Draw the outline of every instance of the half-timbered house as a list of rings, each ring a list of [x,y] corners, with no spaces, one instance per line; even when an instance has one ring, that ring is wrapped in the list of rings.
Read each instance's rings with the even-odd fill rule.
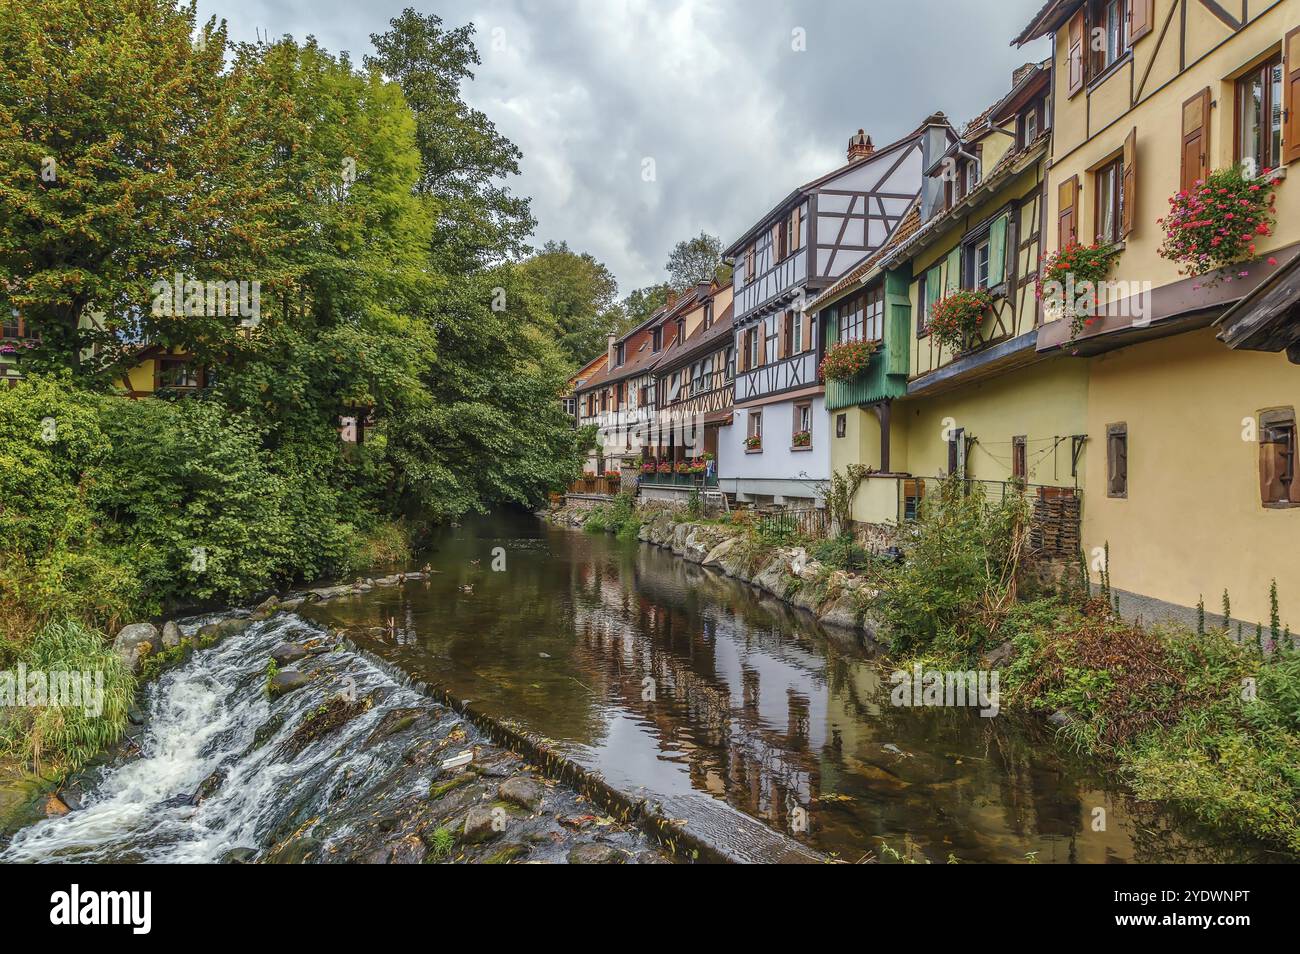
[[[1297,371],[1281,352],[1300,335],[1274,324],[1261,335],[1250,319],[1294,322],[1300,242],[1300,183],[1292,181],[1300,158],[1300,0],[1050,0],[1016,38],[1021,44],[1050,37],[1055,80],[1051,111],[1054,119],[1045,223],[1050,253],[1078,243],[1110,246],[1116,253],[1092,322],[1080,327],[1066,315],[1041,323],[1035,347],[1040,356],[1061,355],[1087,373],[1084,547],[1089,556],[1109,548],[1111,584],[1125,613],[1193,617],[1200,598],[1213,607],[1226,589],[1234,610],[1249,623],[1268,619],[1270,582],[1277,578],[1283,617],[1300,618],[1300,585],[1285,558],[1300,537],[1300,478],[1297,474]],[[1247,195],[1272,192],[1274,223],[1255,221],[1256,233],[1243,255],[1210,274],[1188,275],[1189,264],[1163,255],[1173,198],[1198,194],[1219,205],[1224,174],[1235,167],[1251,182]]]
[[[719,433],[732,420],[734,392],[733,290],[729,281],[723,285],[705,282],[684,297],[689,305],[664,321],[669,340],[655,369],[657,420],[655,453],[644,461],[641,494],[651,498],[679,500],[695,488],[717,486],[719,469],[723,466]]]
[[[1062,360],[1047,360],[1035,350],[1040,313],[1036,285],[1040,264],[1046,161],[1050,139],[1050,67],[1031,63],[1015,71],[1008,94],[958,131],[937,115],[923,138],[926,181],[914,209],[895,239],[858,274],[852,273],[814,302],[829,341],[866,340],[877,345],[867,368],[850,380],[833,382],[828,389],[834,463],[858,463],[872,470],[854,502],[854,519],[882,524],[907,518],[937,479],[950,476],[1000,485],[1016,480],[1054,498],[1074,495],[1081,443],[1087,376]],[[970,291],[984,294],[991,303],[974,330],[955,340],[932,332],[929,321],[945,304]]]
[[[920,130],[878,150],[861,129],[850,140],[846,165],[794,190],[751,227],[725,252],[735,267],[736,415],[731,424],[721,429],[722,486],[743,501],[818,505],[829,471],[829,445],[824,431],[823,388],[817,373],[823,347],[811,315],[803,310],[807,301],[880,248],[896,228],[919,190],[921,178]]]

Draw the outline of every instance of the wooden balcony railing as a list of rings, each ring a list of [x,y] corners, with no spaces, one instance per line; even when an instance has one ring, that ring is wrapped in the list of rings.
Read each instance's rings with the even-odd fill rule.
[[[574,494],[601,495],[614,496],[619,493],[621,486],[621,477],[616,474],[608,474],[603,476],[579,478],[570,484],[568,492]]]

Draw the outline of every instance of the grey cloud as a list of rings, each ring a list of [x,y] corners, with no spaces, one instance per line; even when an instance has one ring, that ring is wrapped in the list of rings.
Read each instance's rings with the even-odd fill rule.
[[[1044,43],[1018,51],[1008,43],[1041,4],[1040,0],[1009,0],[994,4],[973,0],[830,0],[800,3],[773,0],[450,0],[439,5],[415,4],[422,12],[437,12],[449,26],[473,21],[483,62],[464,95],[524,151],[522,173],[510,187],[531,197],[538,225],[535,243],[560,238],[602,260],[616,273],[623,293],[656,281],[673,243],[705,229],[730,242],[792,188],[841,162],[849,135],[861,126],[881,145],[906,133],[937,108],[962,123],[1007,91],[1013,68],[1049,53]],[[200,13],[225,16],[236,39],[252,39],[256,33],[314,35],[331,50],[348,50],[357,62],[369,48],[368,34],[385,30],[389,19],[412,2],[321,0],[201,0]],[[642,181],[642,161],[654,159],[655,182]],[[792,30],[804,30],[806,51],[792,50]]]

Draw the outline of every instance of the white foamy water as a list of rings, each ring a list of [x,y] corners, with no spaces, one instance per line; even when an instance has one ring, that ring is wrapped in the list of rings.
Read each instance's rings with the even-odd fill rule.
[[[327,805],[340,778],[377,769],[381,751],[361,745],[382,716],[396,706],[421,704],[424,700],[357,655],[340,653],[338,670],[360,696],[378,687],[391,688],[382,702],[285,762],[277,753],[306,713],[345,688],[340,679],[319,679],[271,704],[265,693],[265,666],[271,650],[282,641],[306,639],[321,633],[299,618],[291,615],[257,623],[167,673],[147,690],[148,717],[141,756],[104,772],[79,809],[61,817],[43,820],[17,833],[0,855],[0,862],[216,862],[233,847],[265,848],[268,834],[304,800]],[[227,773],[223,782],[197,807],[189,802],[203,781],[219,769]],[[260,745],[253,749],[257,729],[274,716],[284,720]]]

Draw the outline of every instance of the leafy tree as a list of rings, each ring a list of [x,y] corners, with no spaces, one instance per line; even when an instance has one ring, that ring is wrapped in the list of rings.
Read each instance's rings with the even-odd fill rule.
[[[365,58],[365,65],[398,82],[416,119],[416,144],[423,161],[418,187],[421,194],[432,198],[440,212],[432,243],[435,266],[451,270],[494,263],[506,256],[526,252],[526,240],[535,225],[527,199],[514,196],[496,180],[518,174],[519,148],[499,134],[484,114],[468,106],[459,95],[463,83],[475,78],[471,68],[482,62],[472,41],[473,25],[444,30],[441,18],[408,8],[390,22],[390,31],[370,36],[376,53]]]
[[[273,253],[294,239],[275,224],[275,212],[292,200],[292,190],[274,180],[266,143],[243,104],[247,88],[241,65],[226,71],[226,27],[210,19],[197,34],[195,5],[178,8],[172,0],[47,0],[35,5],[6,0],[0,5],[0,297],[0,308],[17,307],[41,338],[41,346],[24,356],[32,369],[69,366],[83,378],[106,380],[133,356],[131,342],[143,339],[216,350],[236,335],[237,322],[225,317],[196,316],[183,322],[152,315],[153,285],[179,274],[199,280],[252,280]]]
[[[561,349],[576,363],[582,363],[605,348],[607,334],[615,329],[618,319],[616,307],[617,282],[610,270],[588,253],[574,253],[565,242],[551,242],[520,264],[520,276],[529,286],[543,308],[553,321]]]
[[[665,266],[668,277],[667,284],[677,291],[682,292],[700,283],[713,279],[724,266],[722,262],[722,245],[719,239],[702,231],[698,236],[678,242],[674,247]]]
[[[634,290],[622,303],[622,320],[617,333],[623,334],[647,320],[660,308],[664,306],[673,290],[669,284],[665,283]]]

